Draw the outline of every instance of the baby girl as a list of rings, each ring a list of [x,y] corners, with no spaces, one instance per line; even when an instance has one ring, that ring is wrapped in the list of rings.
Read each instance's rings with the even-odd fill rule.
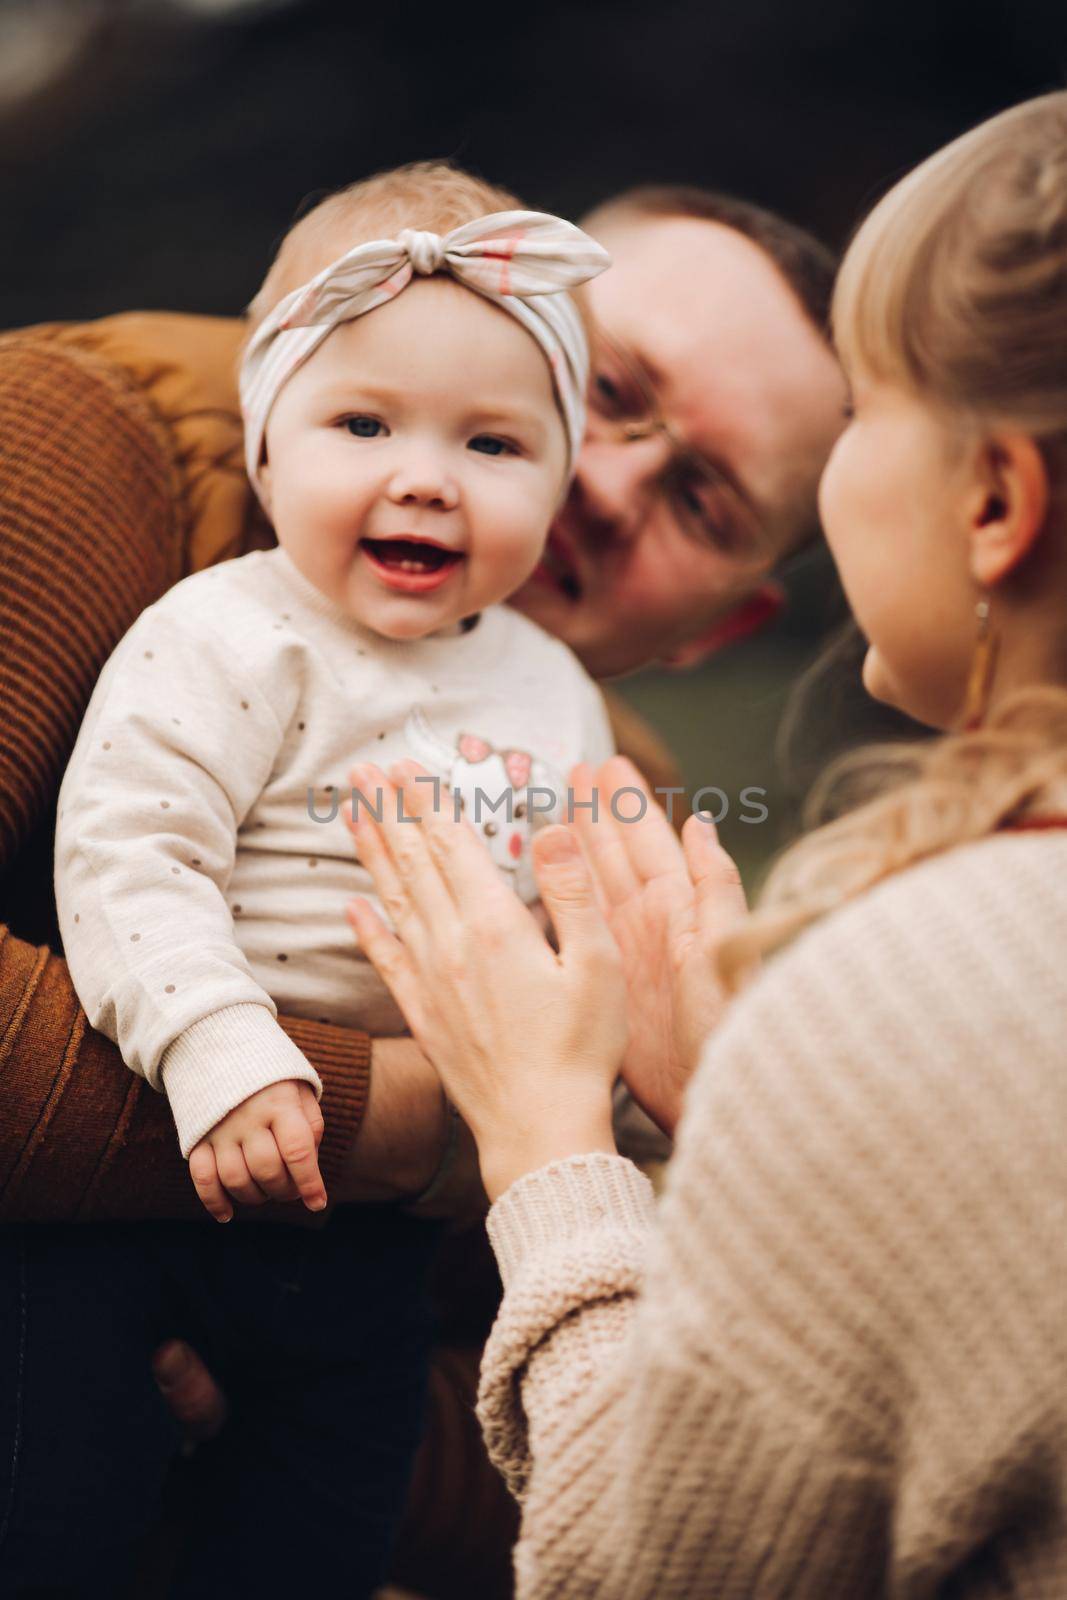
[[[117,1041],[128,1065],[167,1094],[195,1187],[212,1215],[228,1221],[234,1200],[301,1197],[312,1211],[327,1205],[317,1160],[318,1075],[277,1023],[277,1010],[393,1035],[404,1030],[398,1010],[354,945],[343,908],[369,887],[338,812],[353,763],[417,758],[442,780],[443,804],[462,804],[524,899],[536,898],[526,854],[540,795],[577,761],[602,762],[611,737],[598,691],[566,648],[502,603],[533,571],[582,439],[587,353],[581,320],[567,291],[605,268],[608,256],[581,231],[560,219],[517,209],[512,197],[446,166],[421,165],[370,179],[324,201],[289,232],[255,302],[240,375],[248,472],[279,544],[183,580],[139,618],[103,670],[63,784],[56,858],[58,911],[70,972],[92,1023]]]

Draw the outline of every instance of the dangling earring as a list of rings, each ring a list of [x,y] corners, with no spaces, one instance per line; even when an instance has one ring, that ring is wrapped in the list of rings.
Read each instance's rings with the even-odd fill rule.
[[[963,731],[973,731],[982,725],[987,711],[999,650],[999,634],[990,626],[990,606],[987,598],[983,598],[975,605],[978,624],[976,641],[967,683],[962,719]]]

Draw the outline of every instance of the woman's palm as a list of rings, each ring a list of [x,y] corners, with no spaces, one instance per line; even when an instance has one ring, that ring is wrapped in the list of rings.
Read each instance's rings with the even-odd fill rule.
[[[691,819],[684,832],[684,850],[660,808],[651,800],[641,820],[621,823],[611,816],[579,811],[579,827],[602,907],[622,956],[627,986],[628,1043],[622,1073],[635,1099],[660,1126],[670,1131],[678,1117],[685,1085],[695,1066],[703,1041],[721,1018],[727,1000],[716,970],[715,950],[723,935],[747,913],[735,864],[718,845],[713,826],[702,818]],[[601,800],[616,789],[635,786],[636,773],[629,763],[615,758],[597,773]],[[571,777],[577,792],[593,792],[586,768]]]

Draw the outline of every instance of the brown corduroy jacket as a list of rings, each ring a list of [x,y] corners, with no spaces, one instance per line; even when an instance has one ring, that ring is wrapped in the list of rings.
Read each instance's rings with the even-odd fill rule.
[[[138,614],[185,574],[274,541],[244,477],[235,377],[241,323],[228,320],[138,312],[87,324],[37,327],[0,337],[0,1221],[205,1216],[187,1177],[165,1101],[123,1065],[116,1046],[89,1026],[62,960],[52,892],[52,843],[56,793],[85,708],[103,663]],[[358,1129],[368,1093],[370,1040],[353,1031],[282,1017],[283,1026],[323,1077],[326,1130],[320,1160],[328,1188]],[[617,741],[655,783],[673,783],[674,767],[660,743],[620,702],[611,702]]]

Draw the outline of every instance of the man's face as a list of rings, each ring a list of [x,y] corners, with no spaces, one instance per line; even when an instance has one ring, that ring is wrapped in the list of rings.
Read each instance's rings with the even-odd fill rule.
[[[606,334],[605,348],[594,352],[588,435],[569,497],[554,523],[545,558],[512,602],[571,646],[593,674],[615,676],[664,656],[697,637],[741,601],[812,528],[818,476],[842,423],[845,386],[834,357],[763,250],[722,225],[693,219],[617,217],[596,230],[615,264],[587,288],[595,324]],[[654,398],[674,440],[698,453],[714,471],[691,474],[663,430],[626,440],[623,425],[641,399],[625,394],[634,373]]]

